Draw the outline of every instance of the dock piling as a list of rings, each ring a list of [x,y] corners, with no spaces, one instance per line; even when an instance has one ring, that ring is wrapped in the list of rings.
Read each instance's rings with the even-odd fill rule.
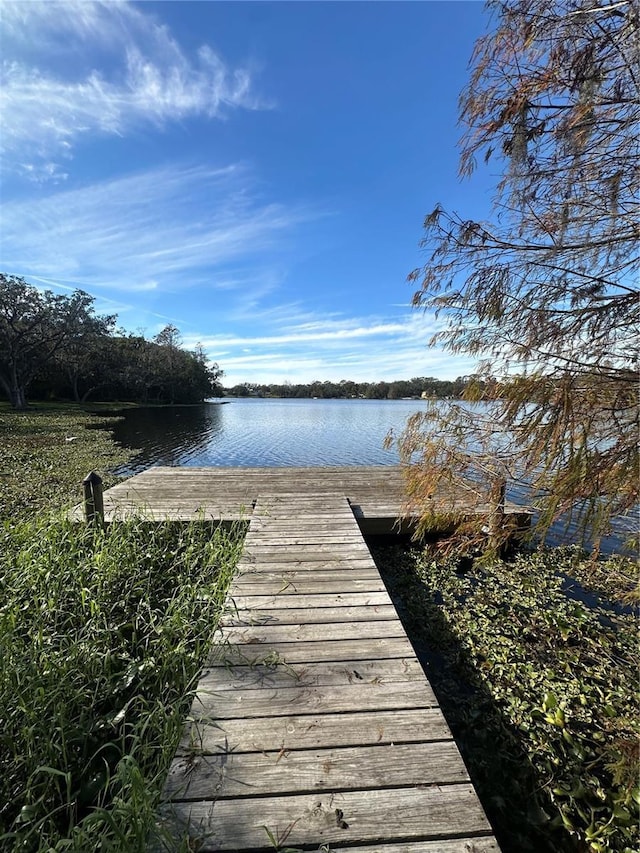
[[[88,524],[103,525],[104,521],[103,486],[102,478],[96,472],[91,471],[83,480],[85,518]]]

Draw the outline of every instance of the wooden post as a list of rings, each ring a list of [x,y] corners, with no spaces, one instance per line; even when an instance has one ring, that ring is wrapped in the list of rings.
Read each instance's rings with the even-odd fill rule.
[[[506,478],[502,475],[496,474],[491,482],[489,492],[488,548],[492,552],[499,556],[504,544],[502,540],[503,536],[505,506],[506,484]]]
[[[84,504],[86,521],[90,524],[101,525],[104,523],[104,513],[103,498],[102,479],[98,474],[93,471],[83,479],[84,497]]]

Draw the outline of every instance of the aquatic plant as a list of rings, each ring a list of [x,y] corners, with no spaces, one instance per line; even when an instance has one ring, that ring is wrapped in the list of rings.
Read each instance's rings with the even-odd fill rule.
[[[638,670],[637,620],[633,610],[587,594],[572,578],[589,577],[597,593],[597,578],[611,578],[613,572],[637,583],[637,564],[615,558],[596,571],[577,549],[566,548],[519,555],[513,562],[496,561],[483,563],[433,560],[424,550],[396,548],[374,548],[374,555],[409,634],[423,661],[504,851],[591,851],[595,853],[631,853],[639,848],[638,807],[640,803],[639,771]]]
[[[24,412],[12,412],[7,405],[0,404],[0,518],[13,519],[59,508],[81,500],[83,478],[94,468],[102,475],[106,486],[114,484],[117,478],[108,473],[110,468],[127,460],[132,453],[115,445],[107,428],[113,419],[92,415],[71,404],[45,408],[34,408]]]

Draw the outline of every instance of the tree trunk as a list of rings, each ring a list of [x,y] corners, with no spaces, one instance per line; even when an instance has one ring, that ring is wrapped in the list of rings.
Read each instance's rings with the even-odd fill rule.
[[[23,386],[15,385],[10,392],[10,401],[13,408],[17,410],[25,410],[27,407],[26,392]]]
[[[26,391],[24,385],[20,382],[14,373],[8,380],[5,376],[0,376],[0,384],[8,397],[11,407],[17,410],[23,410],[27,408]]]

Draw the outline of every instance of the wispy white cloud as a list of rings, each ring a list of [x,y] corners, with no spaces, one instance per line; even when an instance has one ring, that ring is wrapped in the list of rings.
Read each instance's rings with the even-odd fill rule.
[[[442,379],[452,378],[474,372],[475,367],[473,362],[419,346],[398,348],[395,340],[390,345],[376,348],[375,354],[362,350],[357,353],[342,354],[340,358],[327,356],[326,352],[307,354],[303,351],[284,357],[280,352],[265,352],[253,355],[210,355],[225,371],[224,385],[230,386],[243,382],[255,382],[261,384],[282,383],[286,381],[294,383],[307,383],[315,380],[330,381],[350,380],[363,382],[390,381],[418,376],[432,376]]]
[[[7,202],[2,210],[1,268],[26,276],[43,276],[90,290],[96,288],[128,291],[181,290],[192,284],[216,290],[218,275],[226,288],[230,285],[226,264],[241,263],[275,248],[295,226],[318,215],[312,210],[256,201],[251,195],[251,176],[238,165],[216,170],[205,167],[166,167],[129,175],[76,190],[55,191],[37,202]],[[262,291],[276,285],[263,275]]]
[[[3,2],[1,26],[4,60],[0,73],[0,119],[3,125],[2,144],[5,168],[20,169],[32,179],[62,178],[66,173],[59,162],[68,159],[80,138],[95,135],[124,135],[132,129],[148,123],[157,127],[192,116],[221,117],[228,108],[256,109],[268,106],[253,93],[251,71],[247,68],[230,68],[210,46],[204,45],[189,56],[161,23],[145,9],[125,2],[73,2]]]
[[[216,336],[206,338],[203,344],[210,347],[215,346],[262,346],[323,342],[327,343],[333,341],[341,343],[348,340],[402,333],[406,331],[406,327],[402,324],[396,323],[380,324],[362,327],[305,330],[268,336],[244,336],[240,337]]]
[[[427,348],[428,340],[441,323],[431,315],[417,312],[405,312],[394,319],[386,321],[378,317],[314,317],[300,313],[299,321],[288,324],[273,322],[269,334],[218,335],[187,338],[187,343],[192,346],[197,339],[203,344],[211,359],[220,363],[225,371],[225,383],[231,385],[244,381],[263,383],[282,382],[309,382],[319,378],[334,381],[349,379],[356,381],[388,381],[422,375],[450,378],[472,371],[472,362],[454,358],[440,350]],[[291,318],[296,318],[294,306],[285,306]],[[260,330],[266,325],[261,317]]]
[[[407,344],[426,340],[426,336],[443,327],[443,321],[436,318],[432,313],[405,311],[392,321],[378,317],[346,317],[338,312],[316,316],[295,302],[283,306],[274,305],[266,312],[260,314],[260,329],[271,326],[271,334],[253,334],[235,335],[230,334],[210,335],[200,338],[204,345],[252,348],[264,346],[286,346],[290,344],[320,343],[329,346],[333,341],[341,345],[345,342],[362,340],[364,346],[368,346],[366,338],[386,339],[401,338]]]

